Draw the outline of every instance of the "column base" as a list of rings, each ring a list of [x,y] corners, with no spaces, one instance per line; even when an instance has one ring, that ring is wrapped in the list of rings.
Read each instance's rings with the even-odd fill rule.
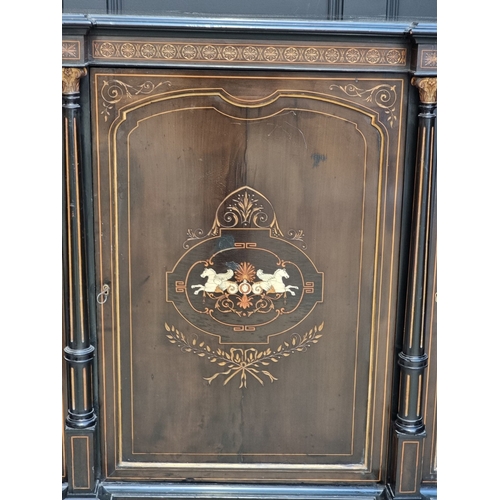
[[[421,493],[420,488],[422,473],[422,443],[426,435],[425,431],[417,434],[410,434],[401,432],[395,427],[393,427],[393,443],[392,447],[393,453],[392,461],[393,465],[392,470],[393,470],[389,488],[391,496],[391,500],[426,500],[426,497]]]
[[[65,436],[67,455],[68,486],[67,491],[68,495],[84,495],[93,494],[96,488],[95,467],[96,431],[95,426],[84,429],[76,429],[65,426]]]

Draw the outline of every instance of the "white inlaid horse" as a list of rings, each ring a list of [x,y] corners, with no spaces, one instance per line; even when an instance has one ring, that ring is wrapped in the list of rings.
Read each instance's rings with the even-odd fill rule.
[[[201,291],[208,292],[213,292],[218,291],[222,292],[226,290],[233,282],[227,281],[234,275],[234,271],[230,269],[226,272],[217,274],[215,270],[211,268],[206,268],[200,276],[203,278],[207,277],[208,278],[205,284],[192,285],[191,288],[196,288],[193,294],[197,294]]]
[[[257,270],[256,275],[261,281],[254,283],[252,287],[253,294],[261,294],[262,292],[281,293],[290,292],[294,297],[295,293],[292,289],[298,289],[298,286],[290,285],[285,285],[282,280],[290,278],[285,269],[279,268],[272,274],[266,274],[261,269]]]

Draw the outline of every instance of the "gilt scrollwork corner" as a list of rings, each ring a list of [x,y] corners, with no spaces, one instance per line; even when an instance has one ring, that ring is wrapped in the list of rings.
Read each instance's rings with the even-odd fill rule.
[[[424,78],[413,77],[411,81],[412,85],[416,86],[419,91],[420,101],[425,104],[435,104],[437,101],[437,78],[433,77],[433,78],[428,77]]]
[[[358,98],[368,103],[374,103],[377,107],[381,108],[386,116],[391,128],[394,127],[397,121],[396,108],[397,98],[396,85],[382,84],[366,89],[361,88],[351,83],[343,86],[335,84],[330,85],[330,90],[338,89],[351,98]]]
[[[80,89],[80,79],[85,76],[86,76],[87,72],[86,68],[74,68],[66,67],[62,69],[62,93],[66,95],[71,94],[79,93]]]
[[[146,81],[139,85],[134,86],[117,79],[104,81],[101,90],[102,104],[104,108],[101,112],[104,116],[106,122],[110,114],[110,110],[119,102],[124,98],[131,98],[134,96],[145,95],[149,95],[156,91],[160,87],[165,85],[168,87],[172,86],[170,81],[163,81],[155,84],[151,81]]]

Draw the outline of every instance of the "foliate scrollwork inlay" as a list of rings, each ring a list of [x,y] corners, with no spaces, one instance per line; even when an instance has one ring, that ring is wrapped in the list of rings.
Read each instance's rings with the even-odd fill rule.
[[[241,225],[241,227],[253,227],[260,228],[267,227],[271,228],[273,237],[285,238],[279,227],[274,214],[274,210],[269,202],[265,200],[260,201],[255,194],[246,191],[237,194],[230,204],[224,207],[219,207],[216,218],[210,231],[206,235],[201,228],[187,230],[187,238],[183,244],[183,248],[189,249],[192,242],[199,241],[205,238],[220,235],[220,228],[229,228]],[[288,232],[288,239],[300,245],[302,249],[308,249],[304,241],[304,231],[301,229],[290,229]]]
[[[235,227],[239,225],[243,227],[266,227],[269,220],[269,216],[268,212],[260,202],[256,195],[245,190],[244,192],[238,193],[226,207],[220,218],[214,226],[212,231],[214,235],[217,234],[220,227]],[[277,235],[282,236],[282,234],[274,219],[269,225]]]
[[[102,102],[104,110],[100,112],[102,113],[106,122],[110,114],[110,110],[125,97],[130,98],[139,95],[147,95],[151,94],[156,90],[163,85],[171,86],[171,81],[165,81],[155,84],[151,81],[147,81],[137,86],[133,86],[122,81],[114,79],[109,81],[104,81],[101,91]]]
[[[396,104],[397,100],[396,87],[386,84],[378,85],[369,89],[361,89],[353,84],[349,84],[342,86],[335,84],[331,84],[330,90],[337,88],[350,97],[356,97],[368,102],[374,102],[378,107],[383,109],[384,113],[388,116],[387,118],[391,128],[397,123],[396,111]]]
[[[225,379],[223,385],[227,385],[230,380],[238,376],[240,381],[239,388],[247,388],[247,378],[252,377],[264,386],[264,376],[272,383],[278,379],[271,374],[266,367],[277,362],[281,359],[297,352],[304,352],[319,340],[324,323],[314,327],[304,334],[292,333],[289,339],[273,350],[269,348],[262,350],[254,348],[231,348],[227,351],[222,348],[212,348],[203,341],[199,341],[197,336],[193,335],[189,338],[176,328],[165,323],[166,335],[170,343],[175,344],[180,348],[182,352],[192,353],[224,368],[209,377],[203,377],[209,384],[220,376]]]
[[[248,228],[270,228],[272,236],[283,238],[283,234],[279,228],[273,208],[269,201],[263,197],[259,198],[256,194],[247,190],[243,190],[235,194],[228,204],[222,203],[218,208],[214,223],[210,231],[205,235],[201,229],[188,229],[187,234],[188,238],[183,244],[183,248],[187,249],[190,248],[190,242],[203,239],[208,237],[219,236],[222,229],[239,227]]]
[[[425,104],[435,104],[437,101],[437,78],[423,78],[413,77],[411,81],[412,85],[416,86],[419,91],[420,101]]]
[[[86,68],[62,68],[62,93],[65,95],[71,94],[75,94],[79,93],[80,89],[80,79],[85,76],[87,72]]]
[[[190,242],[196,241],[204,238],[208,235],[205,235],[203,229],[199,228],[194,230],[192,229],[188,229],[187,232],[187,239],[183,244],[183,248],[188,249],[190,248]]]
[[[302,243],[300,248],[307,249],[307,245],[304,242],[304,231],[301,229],[290,229],[288,232],[288,236],[290,240],[294,241],[298,241]]]

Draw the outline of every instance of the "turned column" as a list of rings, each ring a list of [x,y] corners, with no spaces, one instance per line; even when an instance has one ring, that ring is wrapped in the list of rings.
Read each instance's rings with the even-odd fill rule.
[[[85,223],[84,171],[81,160],[80,143],[80,79],[87,74],[86,68],[63,68],[62,73],[63,147],[63,301],[66,338],[64,357],[67,363],[68,387],[68,404],[65,429],[68,463],[68,486],[70,491],[82,493],[92,491],[94,487],[93,470],[93,461],[96,416],[93,404],[92,375],[92,366],[94,355],[94,348],[90,340],[88,292],[87,287],[87,265]]]
[[[434,192],[433,187],[435,180],[435,129],[437,97],[437,78],[421,78],[413,77],[412,84],[418,88],[420,97],[418,131],[412,221],[404,328],[402,349],[398,356],[398,364],[400,368],[400,384],[397,415],[393,428],[393,468],[391,485],[395,499],[421,499],[420,489],[422,461],[422,442],[426,435],[423,419],[423,388],[424,372],[427,366],[425,319],[426,315],[429,245],[430,241],[432,197]]]

